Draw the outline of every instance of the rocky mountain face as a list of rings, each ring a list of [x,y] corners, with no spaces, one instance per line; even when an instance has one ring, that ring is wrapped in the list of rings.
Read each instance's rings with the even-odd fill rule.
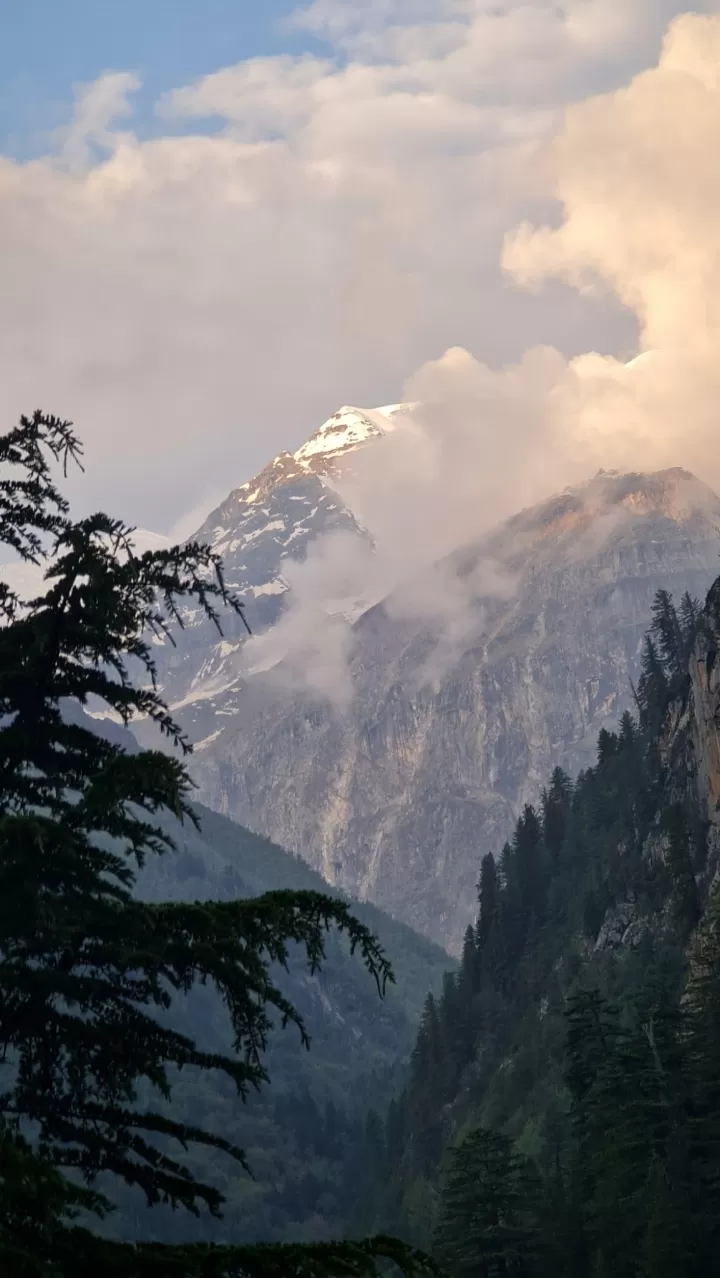
[[[295,453],[281,453],[255,478],[232,491],[223,503],[211,513],[192,539],[207,543],[223,556],[227,584],[245,601],[246,618],[255,636],[275,624],[285,608],[288,587],[284,573],[289,563],[305,560],[310,544],[326,534],[342,532],[364,540],[368,536],[333,487],[333,480],[354,452],[391,430],[406,406],[396,405],[368,411],[345,406],[337,412]],[[232,717],[240,710],[239,688],[249,672],[240,659],[247,633],[240,617],[224,616],[222,637],[199,610],[186,609],[183,629],[175,645],[159,641],[156,656],[163,692],[194,741],[216,730],[218,716]]]
[[[703,1106],[704,1079],[717,1077],[717,975],[720,952],[720,667],[720,578],[709,589],[703,609],[658,600],[652,645],[646,645],[635,713],[623,716],[617,732],[600,731],[595,764],[574,779],[557,770],[538,809],[522,812],[498,876],[492,856],[484,859],[478,925],[465,941],[457,984],[449,981],[433,1014],[426,1015],[413,1052],[413,1068],[398,1110],[407,1117],[388,1157],[376,1158],[369,1171],[368,1229],[386,1230],[426,1247],[443,1234],[437,1224],[446,1221],[448,1154],[454,1149],[450,1195],[473,1186],[473,1217],[456,1213],[450,1226],[467,1246],[477,1215],[477,1176],[460,1181],[465,1133],[503,1133],[557,1203],[558,1168],[588,1167],[592,1140],[604,1143],[607,1154],[592,1156],[593,1172],[577,1199],[581,1209],[568,1234],[567,1252],[528,1245],[528,1252],[550,1257],[548,1275],[618,1269],[641,1273],[656,1218],[654,1201],[625,1197],[625,1227],[617,1210],[621,1161],[627,1157],[628,1183],[649,1185],[658,1150],[670,1166],[685,1137],[673,1126],[672,1147],[641,1136],[643,1097],[663,1096],[645,1107],[648,1131],[660,1132],[656,1117],[667,1098],[682,1094],[687,1121],[705,1130],[714,1112]],[[618,483],[623,500],[659,502],[658,483],[665,487],[662,506],[687,520],[688,477],[674,473]],[[686,1182],[668,1171],[662,1185],[673,1185],[676,1198],[663,1197],[661,1211],[667,1219],[679,1219]],[[611,1236],[624,1238],[608,1263],[595,1264],[591,1252]],[[687,1252],[695,1251],[704,1204],[700,1189]],[[696,1273],[713,1270],[714,1238]],[[559,1214],[551,1217],[557,1239],[564,1228]],[[704,1158],[700,1144],[692,1168]],[[662,1118],[663,1132],[677,1121]],[[599,1194],[597,1175],[607,1178]],[[674,1271],[690,1272],[680,1260]]]
[[[375,902],[455,952],[475,909],[475,887],[481,855],[502,846],[523,803],[534,800],[556,763],[572,774],[592,760],[599,727],[613,723],[632,701],[631,680],[657,588],[703,595],[716,574],[720,541],[720,499],[689,473],[676,469],[649,475],[605,474],[520,514],[440,565],[441,579],[453,608],[439,607],[428,584],[427,607],[418,606],[423,582],[410,591],[412,607],[401,591],[364,613],[353,625],[349,663],[352,697],[345,705],[293,690],[266,671],[238,680],[233,690],[234,705],[218,705],[214,725],[192,762],[202,801],[295,851],[339,887]]]
[[[689,664],[689,687],[686,696],[676,699],[669,709],[661,740],[661,758],[677,792],[672,797],[689,800],[696,805],[706,826],[707,856],[704,879],[700,884],[703,894],[708,897],[720,878],[720,577],[708,592],[703,618]]]
[[[298,854],[337,887],[375,902],[435,941],[455,951],[475,908],[475,887],[481,855],[501,846],[524,802],[535,800],[555,763],[574,773],[593,758],[598,730],[631,704],[640,645],[657,588],[703,595],[716,575],[720,542],[720,499],[690,474],[677,469],[650,475],[604,474],[517,515],[370,608],[362,598],[327,598],[315,624],[321,632],[330,618],[345,627],[343,699],[309,691],[271,646],[248,639],[241,620],[228,617],[223,636],[190,609],[176,647],[165,641],[156,647],[159,680],[172,710],[195,745],[192,767],[201,801]],[[274,634],[277,622],[291,615],[293,572],[312,550],[337,533],[372,552],[372,539],[340,492],[353,491],[339,480],[352,471],[357,453],[404,424],[405,405],[372,410],[342,408],[295,453],[281,453],[254,479],[235,489],[195,535],[223,554],[228,582],[246,601],[246,614],[254,635]]]

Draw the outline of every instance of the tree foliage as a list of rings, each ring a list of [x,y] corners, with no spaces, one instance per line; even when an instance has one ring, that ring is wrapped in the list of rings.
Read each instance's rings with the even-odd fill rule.
[[[478,1127],[466,1135],[452,1152],[444,1181],[439,1218],[436,1228],[434,1250],[449,1272],[460,1278],[504,1278],[511,1275],[521,1278],[530,1273],[533,1259],[533,1214],[535,1183],[529,1165],[515,1152],[511,1141],[502,1134]]]
[[[81,450],[70,424],[37,412],[0,440],[0,538],[22,558],[45,566],[45,592],[31,601],[1,593],[5,624],[0,630],[0,1045],[0,1237],[10,1272],[50,1278],[88,1274],[151,1275],[360,1274],[374,1272],[376,1257],[387,1257],[412,1272],[427,1262],[388,1239],[307,1249],[231,1249],[135,1247],[107,1242],[71,1219],[77,1211],[107,1213],[112,1203],[93,1188],[99,1173],[141,1188],[150,1204],[161,1202],[220,1213],[223,1195],[193,1172],[184,1153],[192,1145],[211,1147],[246,1165],[244,1150],[220,1135],[186,1124],[144,1099],[148,1092],[167,1102],[178,1070],[218,1071],[231,1080],[241,1098],[268,1080],[262,1058],[274,1020],[293,1022],[306,1042],[304,1023],[273,978],[272,965],[286,965],[290,945],[304,947],[311,972],[323,962],[328,929],[344,931],[382,993],[392,973],[380,945],[343,902],[312,891],[276,891],[251,900],[150,904],[133,895],[136,873],[148,856],[172,855],[174,839],[156,820],[163,811],[193,822],[188,771],[180,759],[158,750],[131,751],[100,736],[67,706],[101,706],[127,725],[137,714],[147,715],[176,746],[190,750],[157,689],[152,635],[169,637],[190,602],[220,629],[221,608],[242,614],[242,605],[226,587],[220,559],[210,548],[196,543],[136,555],[129,527],[101,513],[74,523],[53,478],[52,464],[78,458]],[[167,1019],[176,997],[207,983],[220,992],[232,1031],[232,1051],[210,1052]]]
[[[720,1240],[720,949],[717,905],[707,901],[705,828],[690,774],[674,775],[659,736],[670,700],[687,694],[687,661],[704,615],[688,594],[677,611],[668,593],[659,591],[643,648],[636,714],[624,713],[617,731],[600,731],[595,764],[572,781],[557,768],[537,805],[523,808],[511,839],[495,859],[488,852],[481,858],[474,945],[466,938],[459,972],[449,979],[432,1018],[443,1033],[422,1029],[405,1093],[393,1109],[393,1139],[376,1171],[376,1221],[428,1246],[454,1275],[520,1274],[551,1278],[698,1278],[715,1270]],[[496,1201],[521,1171],[530,1180],[504,1215]],[[510,1220],[508,1239],[522,1238],[521,1250],[492,1233],[491,1220]],[[419,1183],[423,1186],[426,1217],[419,1221],[409,1209]],[[493,1176],[483,1175],[481,1151],[494,1150]],[[469,1024],[457,990],[472,985]],[[470,1041],[472,1050],[460,1056],[457,1044]]]

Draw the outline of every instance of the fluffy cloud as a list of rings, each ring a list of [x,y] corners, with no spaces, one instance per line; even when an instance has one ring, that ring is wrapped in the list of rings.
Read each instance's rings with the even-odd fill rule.
[[[483,628],[479,596],[503,594],[513,583],[493,575],[493,564],[481,564],[483,579],[461,585],[443,563],[426,566],[520,508],[589,478],[598,468],[645,471],[673,466],[687,467],[720,492],[720,458],[717,447],[720,376],[720,178],[714,158],[720,151],[720,17],[687,14],[670,25],[655,67],[637,75],[623,88],[571,106],[538,166],[547,196],[559,202],[561,214],[555,226],[522,225],[507,236],[502,261],[519,285],[539,290],[557,278],[589,296],[611,291],[636,316],[641,354],[631,361],[590,352],[569,359],[551,346],[537,346],[497,370],[457,346],[425,364],[405,383],[404,398],[421,404],[409,429],[400,429],[359,457],[342,491],[375,540],[376,554],[354,556],[354,590],[371,598],[395,589],[391,605],[399,616],[422,616],[440,634],[435,664]],[[293,583],[295,604],[287,623],[287,635],[301,630],[307,602],[304,572],[299,569]],[[312,576],[312,599],[319,598],[317,559]],[[347,676],[334,685],[347,697]],[[324,643],[323,631],[316,626],[316,646]],[[338,633],[333,636],[337,672]]]
[[[670,25],[657,67],[636,77],[626,89],[572,107],[548,155],[548,191],[561,201],[564,215],[558,228],[522,226],[506,240],[503,263],[522,284],[536,286],[549,277],[562,279],[588,292],[607,285],[637,315],[641,349],[655,354],[627,370],[613,360],[593,355],[573,359],[555,392],[557,414],[567,436],[577,447],[618,466],[684,464],[715,485],[720,485],[720,464],[716,459],[717,406],[720,394],[720,181],[714,159],[720,145],[720,18],[687,14]]]
[[[544,192],[560,204],[561,214],[555,227],[523,224],[506,236],[502,263],[519,285],[539,292],[558,278],[589,296],[612,292],[637,318],[640,356],[630,361],[590,352],[567,358],[548,345],[531,348],[519,359],[495,370],[457,347],[424,365],[404,386],[405,397],[423,403],[416,427],[423,443],[398,433],[387,442],[387,465],[378,468],[373,488],[369,466],[356,501],[366,500],[365,522],[397,545],[398,526],[378,483],[399,484],[396,510],[408,509],[409,545],[438,544],[441,552],[521,506],[589,477],[597,468],[646,469],[683,465],[720,490],[720,461],[716,448],[720,376],[720,179],[713,157],[720,151],[720,17],[696,14],[680,16],[668,29],[656,66],[635,76],[624,88],[570,106],[558,133],[543,150]]]
[[[535,298],[505,283],[497,264],[504,235],[522,217],[543,218],[558,193],[544,185],[543,141],[556,129],[563,107],[594,90],[611,89],[654,58],[664,24],[676,6],[663,0],[567,0],[566,4],[425,0],[411,7],[394,0],[320,0],[295,18],[327,43],[327,57],[254,59],[179,88],[160,103],[158,135],[142,142],[132,130],[133,73],[109,75],[77,91],[74,117],[47,154],[25,164],[0,159],[0,225],[2,236],[0,407],[5,422],[38,404],[73,418],[87,442],[89,474],[74,490],[84,505],[101,503],[147,526],[167,528],[186,511],[250,475],[280,448],[295,445],[340,403],[392,401],[407,372],[459,344],[491,364],[519,358],[524,348],[542,339],[572,354],[592,346],[615,351],[633,344],[633,326],[622,305],[582,298],[561,282]],[[539,274],[538,238],[527,236],[524,251],[524,274]],[[551,241],[553,252],[568,255],[567,242]],[[578,266],[559,272],[573,285]]]

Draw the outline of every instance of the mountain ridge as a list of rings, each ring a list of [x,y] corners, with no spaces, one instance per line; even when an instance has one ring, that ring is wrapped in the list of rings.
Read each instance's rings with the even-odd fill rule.
[[[414,614],[392,599],[375,606],[354,623],[350,668],[354,694],[347,708],[258,679],[246,681],[239,696],[242,718],[222,729],[193,762],[203,801],[270,835],[317,866],[330,880],[373,900],[456,952],[472,908],[477,847],[501,843],[523,802],[533,798],[555,762],[575,772],[591,757],[597,731],[631,704],[641,641],[656,589],[679,587],[702,595],[715,575],[720,537],[720,498],[680,467],[648,475],[600,475],[521,513],[448,558],[453,584],[465,591],[454,629],[418,606],[423,580],[416,582]],[[486,593],[487,566],[513,583],[510,590]]]

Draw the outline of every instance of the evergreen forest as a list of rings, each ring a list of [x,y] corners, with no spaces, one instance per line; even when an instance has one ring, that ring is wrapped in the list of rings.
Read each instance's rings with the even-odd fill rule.
[[[616,732],[600,732],[596,764],[573,780],[556,768],[537,806],[526,806],[499,857],[486,853],[480,863],[477,923],[466,932],[460,970],[446,975],[440,998],[428,995],[411,1062],[411,1076],[401,1096],[372,1118],[366,1141],[373,1168],[355,1223],[393,1229],[431,1253],[456,1278],[531,1277],[697,1278],[717,1272],[720,1235],[720,904],[714,895],[718,857],[688,759],[681,721],[690,697],[689,660],[703,631],[708,670],[714,666],[720,583],[715,583],[704,610],[688,595],[677,605],[660,590],[644,646],[634,714],[625,713]]]
[[[186,742],[156,685],[151,636],[171,637],[188,599],[220,630],[224,613],[244,614],[212,549],[197,543],[135,555],[131,528],[103,513],[74,522],[56,475],[82,456],[72,425],[37,412],[0,438],[0,540],[19,557],[45,566],[45,592],[31,601],[0,588],[0,1273],[21,1278],[362,1278],[446,1274],[453,1278],[703,1278],[717,1271],[720,1240],[720,848],[699,716],[718,732],[714,708],[697,704],[716,674],[720,578],[704,603],[657,592],[631,712],[599,736],[595,765],[573,778],[557,767],[535,805],[526,805],[505,848],[478,850],[477,912],[458,963],[373,907],[347,901],[293,856],[193,803]],[[138,713],[148,717],[177,750],[141,749],[127,730]],[[98,704],[113,712],[112,725],[88,716]]]

